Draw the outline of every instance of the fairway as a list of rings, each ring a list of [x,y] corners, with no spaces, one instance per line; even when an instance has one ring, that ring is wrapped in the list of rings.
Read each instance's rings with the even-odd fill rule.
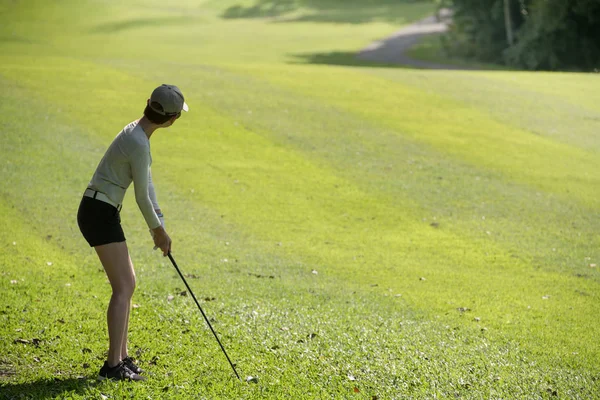
[[[600,74],[538,73],[499,70],[433,71],[358,62],[350,67],[346,56],[435,11],[433,1],[351,0],[182,0],[174,4],[151,0],[125,2],[92,0],[0,1],[0,211],[3,221],[0,237],[0,399],[115,399],[126,398],[179,399],[593,399],[600,396]],[[190,108],[173,126],[152,136],[153,178],[177,262],[242,378],[257,377],[258,382],[239,382],[176,271],[156,250],[130,188],[120,215],[137,276],[130,323],[130,350],[149,377],[145,383],[95,381],[107,352],[106,308],[112,291],[99,261],[78,230],[76,216],[81,196],[107,147],[123,126],[140,117],[152,89],[163,83],[179,85]]]

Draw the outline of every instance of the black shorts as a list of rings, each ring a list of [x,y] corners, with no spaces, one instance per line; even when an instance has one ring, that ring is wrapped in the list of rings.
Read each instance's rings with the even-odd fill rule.
[[[81,201],[78,211],[77,220],[80,230],[84,237],[91,247],[117,242],[122,242],[126,240],[122,229],[119,210],[113,206],[100,200],[84,196]]]

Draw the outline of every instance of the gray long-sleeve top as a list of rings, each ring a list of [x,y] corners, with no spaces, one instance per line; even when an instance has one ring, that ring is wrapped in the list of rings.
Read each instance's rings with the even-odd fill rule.
[[[138,120],[129,124],[118,134],[109,147],[99,164],[90,182],[88,187],[103,193],[115,203],[122,204],[127,189],[133,181],[136,201],[149,228],[154,229],[161,225],[155,209],[159,209],[152,180],[150,167],[152,162],[149,140],[142,128],[138,124]]]

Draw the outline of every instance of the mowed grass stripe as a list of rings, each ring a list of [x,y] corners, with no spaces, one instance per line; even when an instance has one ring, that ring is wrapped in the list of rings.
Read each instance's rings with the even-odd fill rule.
[[[543,72],[531,74],[524,72],[518,72],[514,74],[505,73],[496,75],[494,73],[494,78],[509,85],[517,84],[524,89],[534,91],[547,96],[557,98],[561,98],[573,104],[586,107],[588,109],[596,112],[600,112],[600,93],[597,89],[600,84],[597,74],[575,73],[557,72],[559,73]],[[547,83],[551,79],[557,79],[561,85],[552,85]]]
[[[591,75],[541,74],[498,73],[481,71],[477,72],[407,70],[401,72],[394,69],[380,69],[365,70],[365,72],[423,90],[443,95],[474,108],[483,109],[502,124],[521,129],[591,152],[600,152],[600,144],[597,133],[600,127],[600,111],[597,106],[600,102],[597,95],[600,91],[600,82]],[[527,84],[532,80],[536,80],[543,75],[545,84],[540,88]],[[555,92],[547,92],[543,86],[555,87]]]
[[[516,129],[512,129],[493,120],[486,113],[434,94],[427,93],[384,79],[373,77],[343,68],[324,68],[321,80],[311,79],[312,67],[291,66],[285,69],[266,65],[262,66],[231,67],[240,72],[247,72],[304,94],[312,95],[398,132],[414,140],[422,141],[463,160],[501,173],[511,180],[524,183],[548,192],[572,199],[591,209],[599,207],[595,188],[598,184],[598,159],[588,152]]]

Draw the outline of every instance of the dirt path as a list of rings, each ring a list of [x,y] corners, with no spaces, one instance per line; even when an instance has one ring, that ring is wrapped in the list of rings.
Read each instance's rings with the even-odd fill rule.
[[[406,52],[420,41],[424,36],[446,32],[451,18],[450,10],[445,9],[440,12],[441,17],[439,21],[435,16],[428,17],[401,29],[388,38],[372,43],[357,54],[358,59],[382,63],[399,64],[428,69],[465,69],[467,68],[454,65],[439,64],[431,62],[412,59],[406,55]]]

